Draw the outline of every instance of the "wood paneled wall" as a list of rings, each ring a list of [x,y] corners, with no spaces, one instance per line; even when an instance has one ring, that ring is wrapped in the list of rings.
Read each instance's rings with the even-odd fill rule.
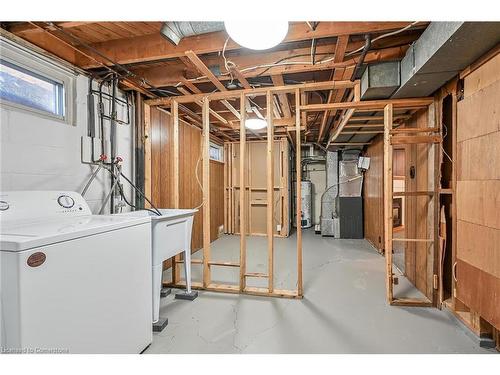
[[[365,156],[370,157],[370,167],[364,177],[363,195],[364,213],[364,229],[365,237],[379,252],[383,252],[384,244],[383,209],[383,136],[378,136],[367,149]]]
[[[457,105],[457,189],[456,193],[457,209],[457,261],[456,278],[457,298],[498,329],[500,329],[500,120],[500,53],[464,79],[464,97]]]
[[[151,106],[151,187],[152,201],[158,208],[173,208],[173,149],[172,126],[169,114]],[[179,126],[179,147],[180,151],[179,166],[180,173],[179,178],[179,192],[180,208],[194,208],[202,203],[202,191],[196,179],[196,167],[198,162],[198,175],[201,183],[202,167],[202,162],[198,160],[201,154],[201,143],[202,135],[200,129],[180,121]],[[211,160],[210,166],[211,228],[211,241],[218,239],[218,227],[223,225],[223,163]],[[194,217],[192,240],[192,252],[202,248],[202,218],[203,206]]]

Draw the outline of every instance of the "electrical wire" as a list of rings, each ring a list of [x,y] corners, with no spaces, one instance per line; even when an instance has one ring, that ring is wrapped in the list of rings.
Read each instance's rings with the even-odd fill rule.
[[[441,141],[440,146],[442,151],[445,156],[449,159],[452,164],[454,164],[454,161],[445,150]],[[443,136],[442,137],[443,139],[447,136],[448,132],[448,130],[445,124],[443,122],[442,124],[443,129],[444,127],[445,132]]]
[[[396,35],[407,30],[416,24],[420,22],[421,21],[415,21],[401,29],[391,32],[381,35],[371,40],[371,44],[379,40],[387,37],[390,36]],[[363,46],[359,48],[346,54],[345,56],[349,56],[363,50],[364,46]]]
[[[224,58],[224,63],[226,70],[230,75],[231,79],[230,84],[232,84],[234,80],[234,78],[231,70],[237,66],[233,63],[234,62],[228,60],[225,55],[225,51],[230,37],[228,37],[225,42],[223,47],[222,54],[223,60]]]
[[[273,63],[261,64],[239,70],[243,73],[259,69],[267,69],[260,73],[256,76],[260,76],[273,67],[291,65],[312,65],[325,64],[334,60],[335,56],[334,54],[329,57],[312,64],[312,61],[285,61],[293,58],[311,56],[311,54],[303,54],[299,55],[296,55],[283,58]],[[402,28],[382,35],[381,35],[373,39],[372,43],[384,38],[404,32],[412,27],[421,21],[415,21]],[[357,49],[345,54],[346,57],[351,56],[363,50],[363,46]],[[225,60],[225,66],[226,64],[226,59],[228,65],[236,66],[235,63],[225,58],[225,47],[223,56]],[[189,80],[190,81],[197,81],[208,77],[205,76],[200,76]],[[226,67],[227,72],[219,76],[223,76],[232,75]],[[176,86],[183,85],[180,81]],[[315,55],[321,55],[320,53]],[[226,46],[227,40],[225,44]]]
[[[199,179],[198,172],[199,164],[202,158],[202,153],[203,155],[202,148],[203,142],[201,142],[200,147],[200,155],[197,161],[195,168],[195,177],[198,184],[202,192],[202,196],[206,195],[205,194],[203,186],[200,181]],[[202,202],[197,206],[192,209],[197,209],[201,208],[204,204],[205,203],[203,198],[202,197]]]

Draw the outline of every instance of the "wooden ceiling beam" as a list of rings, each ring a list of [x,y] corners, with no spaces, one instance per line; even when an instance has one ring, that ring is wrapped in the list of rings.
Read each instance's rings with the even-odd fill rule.
[[[22,22],[18,23],[15,23],[7,28],[8,31],[15,34],[37,33],[41,33],[41,30],[32,24],[28,22]],[[67,22],[54,22],[54,24],[62,28],[66,29],[70,29],[76,27],[84,26],[93,24],[94,22],[65,21]],[[21,36],[23,35],[18,35]]]
[[[310,91],[327,90],[345,88],[353,88],[354,86],[359,84],[359,81],[321,81],[319,82],[314,82],[290,85],[270,87],[264,87],[252,89],[245,89],[220,92],[196,94],[188,95],[175,98],[180,103],[187,103],[194,102],[197,100],[201,100],[205,97],[209,97],[210,100],[218,100],[234,98],[241,94],[250,95],[265,95],[270,90],[275,94],[281,91],[289,93],[298,89],[304,92]],[[147,105],[169,105],[171,98],[169,97],[164,97],[145,101]]]
[[[92,44],[98,51],[110,57],[119,64],[129,64],[173,58],[183,56],[186,50],[191,50],[199,55],[221,51],[228,36],[225,31],[204,34],[183,38],[177,46],[165,40],[159,33],[144,35],[132,38],[118,39]],[[340,35],[374,33],[393,31],[407,26],[410,22],[320,22],[315,30],[311,30],[305,22],[290,23],[289,31],[283,42],[284,43],[331,37],[336,37]],[[97,67],[90,59],[81,58],[78,65],[85,68],[92,68]],[[242,48],[230,39],[227,44],[226,51]],[[428,23],[420,23],[414,27],[424,27]]]
[[[357,117],[353,117],[350,119],[350,123],[352,123],[358,121],[383,121],[385,117],[381,116],[355,116]],[[411,115],[394,115],[393,118],[395,120],[402,120],[407,119],[411,117]],[[372,125],[370,124],[359,124],[362,125]],[[383,126],[383,123],[381,123],[381,126]]]
[[[288,97],[286,93],[279,93],[277,94],[281,109],[284,116],[290,118],[292,115],[290,108],[290,103],[289,105]],[[272,81],[275,86],[284,86],[285,84],[283,78],[284,77],[280,74],[278,75],[272,75],[271,77]]]
[[[331,130],[326,148],[328,148],[331,143],[338,137],[354,113],[356,109],[355,108],[351,108],[347,110],[342,119],[337,127]]]
[[[238,68],[234,67],[231,70],[238,80],[243,88],[248,89],[249,89],[253,88],[245,77],[239,70]]]
[[[231,125],[227,119],[222,116],[214,110],[210,108],[209,109],[209,114],[213,116],[216,120],[220,122],[224,125],[230,127],[231,127]],[[190,95],[191,93],[182,87],[179,87],[178,90],[185,95]],[[199,106],[202,108],[203,104],[202,100],[198,100],[194,102]],[[198,116],[197,114],[189,110],[191,112],[196,116]],[[179,108],[181,108],[181,104],[179,104]],[[183,108],[188,108],[183,106]]]
[[[383,109],[388,104],[392,104],[395,109],[407,109],[424,108],[434,103],[434,99],[431,97],[423,97],[421,98],[390,99],[379,100],[353,101],[338,103],[302,105],[300,109],[305,112],[330,110],[347,109],[368,109],[373,111]]]
[[[187,79],[182,79],[181,81],[182,85],[183,85],[193,92],[193,93],[198,94],[203,92],[200,89]]]
[[[226,88],[217,78],[200,59],[193,51],[186,51],[185,54],[186,56],[200,72],[206,76],[210,81],[219,91],[224,92],[228,90]],[[225,99],[220,102],[227,108],[239,119],[240,115],[238,111]]]
[[[340,63],[344,60],[347,47],[349,40],[349,35],[342,35],[337,38],[337,42],[335,47],[334,58],[334,63]],[[327,121],[329,118],[329,111],[325,111],[322,117],[317,142],[320,143],[323,137],[323,134],[326,127]],[[346,70],[336,68],[332,76],[332,80],[349,79],[351,78],[344,75]],[[335,95],[333,90],[330,90],[327,101],[327,103],[331,103],[335,99],[336,101],[339,95]],[[342,94],[343,97],[343,91]]]
[[[288,50],[235,56],[230,59],[238,65],[243,77],[247,80],[260,75],[266,69],[265,76],[310,72],[343,68],[356,65],[358,57],[354,56],[348,58],[341,62],[330,61],[326,63],[317,63],[313,66],[309,63],[302,65],[278,65],[250,70],[244,69],[262,65],[267,66],[278,61],[297,62],[304,61],[303,57],[290,58],[293,56],[310,54],[310,48],[297,48]],[[183,79],[188,78],[194,83],[211,82],[206,78],[200,78],[197,70],[190,69],[181,63],[168,62],[165,66],[158,65],[150,67],[144,66],[136,68],[131,67],[130,70],[146,79],[157,87],[172,86],[176,85]],[[399,59],[403,57],[414,38],[405,37],[401,42],[391,43],[389,47],[370,51],[365,58],[365,63],[372,63],[382,61]],[[209,56],[201,59],[206,66],[224,66],[219,56]],[[332,45],[322,45],[317,47],[317,53],[332,53]],[[220,81],[226,81],[230,79],[230,75],[221,75],[216,78]],[[357,45],[363,45],[358,42],[349,43],[348,50],[354,50]]]
[[[204,75],[219,91],[227,91],[226,87],[225,87],[213,73],[201,60],[191,49],[185,52],[186,57],[190,60],[200,73]]]

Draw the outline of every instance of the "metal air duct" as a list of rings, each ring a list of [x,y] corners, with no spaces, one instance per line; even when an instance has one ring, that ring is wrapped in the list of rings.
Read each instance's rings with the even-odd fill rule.
[[[198,35],[214,32],[225,30],[223,22],[182,22],[166,21],[163,25],[160,31],[161,35],[173,44],[178,45],[183,38]]]

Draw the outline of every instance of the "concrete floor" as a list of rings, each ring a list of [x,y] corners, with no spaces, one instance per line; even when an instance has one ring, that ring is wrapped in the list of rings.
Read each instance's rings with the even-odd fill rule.
[[[206,292],[200,291],[198,298],[192,302],[173,299],[173,294],[161,300],[161,315],[169,318],[169,324],[163,332],[154,335],[153,342],[145,353],[487,353],[491,351],[480,348],[475,340],[446,313],[433,308],[404,308],[387,306],[385,298],[385,272],[384,259],[364,240],[336,240],[319,236],[309,229],[303,236],[304,262],[304,299],[297,300]],[[296,267],[295,236],[275,240],[276,288],[293,288],[296,284]],[[248,241],[248,272],[266,272],[266,238],[252,236]],[[212,244],[212,259],[237,261],[239,256],[239,236],[225,236]],[[239,269],[225,268],[213,269],[213,282],[235,283]],[[414,296],[419,293],[401,276],[395,295]],[[200,280],[199,266],[193,265],[194,280]]]

